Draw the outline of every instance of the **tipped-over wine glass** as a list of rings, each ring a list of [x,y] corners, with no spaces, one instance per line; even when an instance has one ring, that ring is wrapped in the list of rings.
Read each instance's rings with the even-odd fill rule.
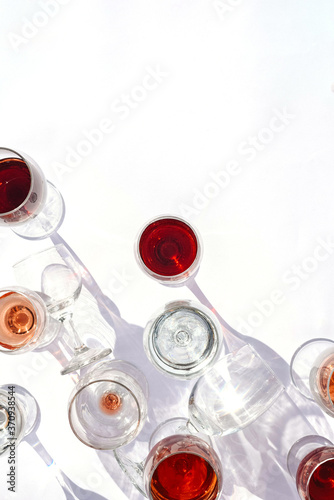
[[[334,497],[334,448],[333,443],[323,437],[316,435],[312,435],[303,437],[294,444],[290,450],[288,455],[287,462],[289,473],[296,482],[297,491],[302,500],[332,500]]]
[[[334,341],[328,339],[320,338],[308,341],[301,345],[295,352],[291,360],[290,369],[291,378],[293,383],[303,396],[316,402],[322,409],[325,412],[332,417],[334,417]]]
[[[186,379],[198,377],[218,360],[222,345],[222,336],[220,324],[210,310],[201,304],[194,301],[182,300],[167,303],[164,307],[159,309],[150,320],[145,327],[143,339],[145,351],[152,364],[159,370],[177,378]]]
[[[10,148],[0,147],[0,226],[10,226],[15,233],[24,238],[33,240],[46,238],[58,229],[64,218],[65,209],[63,200],[61,195],[55,186],[46,180],[43,173],[35,161],[28,156]]]
[[[60,324],[51,318],[41,297],[36,293],[22,287],[11,286],[0,290],[0,352],[8,354],[20,354],[37,349],[42,349],[50,344],[56,337],[60,330]]]
[[[89,348],[82,341],[75,328],[72,317],[75,303],[80,293],[82,285],[80,271],[71,255],[64,245],[60,244],[30,256],[14,265],[14,269],[17,281],[21,284],[40,293],[51,316],[63,323],[70,333],[73,344],[74,352],[74,356],[61,372],[62,375],[75,371],[84,366],[108,356],[111,352],[111,348]]]
[[[144,375],[132,364],[119,360],[111,360],[95,366],[80,379],[69,398],[68,413],[69,420],[72,431],[81,442],[95,449],[104,450],[114,449],[130,442],[138,435],[146,419],[147,415],[148,384]]]
[[[120,466],[138,490],[151,500],[198,500],[213,500],[218,499],[222,488],[223,477],[221,464],[218,456],[213,447],[211,439],[206,434],[193,434],[189,428],[187,419],[181,418],[174,418],[164,422],[158,426],[152,434],[148,446],[148,454],[141,462],[135,462],[128,458],[122,449],[115,450],[114,454]]]

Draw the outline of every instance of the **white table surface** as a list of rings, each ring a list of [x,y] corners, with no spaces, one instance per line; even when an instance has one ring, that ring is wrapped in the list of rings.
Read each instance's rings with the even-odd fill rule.
[[[157,375],[142,356],[141,330],[154,311],[169,300],[193,297],[187,288],[165,288],[144,275],[138,268],[133,255],[133,243],[140,226],[156,215],[172,213],[186,218],[195,225],[203,238],[204,254],[198,277],[199,286],[232,327],[270,346],[278,355],[283,375],[296,347],[312,337],[334,338],[334,198],[333,85],[334,3],[330,0],[270,0],[196,0],[188,3],[180,0],[131,1],[85,0],[0,0],[0,108],[1,145],[26,152],[39,163],[47,178],[59,187],[66,202],[66,216],[59,233],[81,257],[105,293],[115,302],[125,320],[139,328],[132,329],[133,338],[117,338],[115,355],[137,362],[151,378],[150,410],[157,423],[174,414],[184,415],[191,385]],[[251,500],[282,500],[299,498],[285,469],[285,448],[310,430],[302,415],[307,416],[316,430],[333,440],[333,423],[316,408],[290,390],[301,414],[284,398],[256,423],[240,434],[219,440],[225,476],[222,499]],[[67,400],[74,384],[69,377],[60,377],[57,362],[36,352],[20,356],[0,358],[0,383],[20,383],[35,395],[41,407],[40,439],[61,468],[78,485],[112,500],[142,499],[118,468],[109,452],[100,457],[74,437],[67,422]],[[6,492],[7,460],[0,460],[0,497],[4,498],[53,500],[65,498],[51,471],[25,442],[19,448],[17,494]],[[1,287],[15,283],[11,267],[19,259],[51,245],[49,239],[30,243],[6,229],[0,228],[0,265]],[[157,380],[164,380],[158,399]]]

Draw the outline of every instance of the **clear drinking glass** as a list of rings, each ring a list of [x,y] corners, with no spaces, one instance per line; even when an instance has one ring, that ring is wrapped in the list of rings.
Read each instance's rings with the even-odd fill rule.
[[[83,443],[95,449],[105,450],[114,449],[130,442],[138,435],[146,419],[147,415],[148,384],[142,372],[129,363],[119,360],[112,360],[101,364],[93,369],[80,379],[69,398],[68,415],[71,428],[78,439]]]
[[[46,181],[43,173],[35,161],[27,155],[9,148],[0,147],[0,226],[10,226],[15,233],[26,239],[43,239],[56,231],[63,221],[65,209],[63,200],[58,190],[51,183]]]
[[[329,339],[313,339],[301,345],[293,355],[290,367],[291,379],[298,390],[306,397],[315,401],[329,416],[334,417],[334,342]]]
[[[21,354],[39,348],[43,348],[52,342],[58,333],[60,325],[52,323],[44,303],[40,296],[34,292],[25,288],[12,286],[0,290],[0,352],[8,354]]]
[[[114,452],[116,458],[120,466],[139,490],[151,500],[213,500],[218,499],[221,492],[223,479],[221,463],[209,437],[198,433],[193,434],[189,428],[187,419],[181,418],[175,418],[166,421],[157,427],[150,439],[148,456],[140,463],[131,462],[121,449]]]
[[[81,273],[72,256],[64,245],[60,244],[30,256],[14,265],[14,271],[18,282],[23,285],[38,292],[42,297],[51,316],[64,324],[70,332],[73,343],[74,355],[67,365],[61,372],[64,375],[105,357],[111,353],[111,348],[88,348],[82,341],[76,330],[72,319],[74,310],[74,305],[80,294],[82,285],[81,277]]]
[[[284,388],[271,369],[251,346],[247,344],[235,352],[227,354],[199,378],[192,390],[189,400],[189,421],[199,431],[211,435],[227,435],[239,431],[254,421],[270,407],[284,390]]]
[[[298,493],[302,500],[332,500],[334,497],[334,447],[332,443],[324,437],[314,435],[312,436],[306,436],[295,443],[290,450],[288,455],[287,464],[290,475],[295,479]]]
[[[176,286],[181,285],[191,277],[194,277],[198,270],[202,255],[202,247],[199,234],[189,223],[180,218],[173,216],[161,216],[152,220],[145,225],[140,232],[136,240],[135,247],[135,254],[137,261],[141,268],[147,275],[161,283]]]
[[[200,376],[204,371],[214,364],[220,354],[222,343],[222,336],[220,324],[208,308],[197,302],[186,300],[170,302],[157,311],[145,327],[143,340],[146,353],[153,365],[161,371],[177,378],[189,379]]]

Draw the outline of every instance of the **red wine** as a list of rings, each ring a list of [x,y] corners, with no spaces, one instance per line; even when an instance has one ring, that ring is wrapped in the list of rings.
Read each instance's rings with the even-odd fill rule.
[[[298,491],[302,499],[319,500],[334,500],[334,452],[333,448],[323,447],[313,451],[305,457],[299,465],[296,478]]]
[[[184,273],[195,261],[198,249],[198,244],[196,236],[194,232],[189,225],[178,219],[167,218],[165,219],[159,219],[147,226],[140,237],[139,246],[139,252],[142,260],[146,267],[152,272],[161,276],[175,276]]]
[[[22,160],[14,158],[6,158],[1,160],[0,161],[0,214],[2,214],[13,211],[21,205],[26,199],[29,193],[32,181],[30,171],[26,163]]]
[[[218,491],[218,478],[212,466],[203,458],[197,455],[189,453],[179,453],[170,455],[165,459],[159,463],[153,474],[151,481],[151,495],[154,500],[212,500],[216,498]]]
[[[101,397],[100,402],[100,408],[104,413],[109,414],[113,414],[117,413],[120,409],[122,405],[122,403],[121,399],[119,395],[115,393],[106,393]]]

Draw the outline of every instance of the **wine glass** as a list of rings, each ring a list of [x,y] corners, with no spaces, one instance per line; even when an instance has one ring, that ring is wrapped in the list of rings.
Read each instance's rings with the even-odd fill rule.
[[[151,436],[148,447],[149,451],[147,457],[140,462],[134,462],[126,455],[122,449],[115,450],[114,454],[120,466],[140,492],[151,500],[198,500],[214,500],[218,498],[222,489],[223,476],[221,463],[209,437],[198,433],[194,434],[188,425],[187,419],[181,418],[174,418],[164,422],[157,427]]]
[[[61,326],[57,323],[52,321],[47,311],[45,304],[39,295],[27,289],[19,287],[12,286],[0,290],[0,352],[8,354],[20,354],[37,349],[42,349],[51,343],[59,332]]]
[[[330,500],[334,498],[334,446],[330,441],[323,437],[316,435],[303,437],[294,444],[290,450],[288,455],[287,464],[290,475],[295,479],[298,493],[302,500]]]
[[[61,195],[54,185],[47,181],[37,163],[26,154],[22,154],[10,148],[0,147],[0,226],[10,226],[15,233],[24,238],[33,240],[45,238],[57,230],[63,221],[65,210],[64,203]]]
[[[61,372],[62,375],[78,370],[80,368],[107,356],[111,353],[111,348],[89,348],[81,341],[80,337],[75,328],[73,320],[73,311],[75,303],[80,294],[82,285],[80,269],[77,266],[72,256],[64,246],[60,244],[32,255],[14,265],[14,270],[18,282],[40,293],[51,316],[65,325],[69,331],[73,342],[74,354],[68,364]]]
[[[167,303],[164,307],[159,309],[152,317],[145,327],[143,339],[146,353],[153,365],[159,370],[172,376],[183,379],[189,379],[200,376],[203,372],[215,363],[220,353],[222,345],[222,336],[220,324],[210,310],[201,304],[190,300],[181,300]]]
[[[292,381],[296,388],[300,391],[303,396],[316,402],[322,409],[325,412],[332,417],[334,417],[334,342],[329,339],[318,338],[308,341],[300,346],[293,355],[290,366],[290,372]]]
[[[148,384],[144,375],[132,364],[119,360],[113,360],[102,363],[91,370],[82,378],[78,382],[69,398],[68,415],[71,429],[80,441],[90,447],[101,450],[109,450],[125,445],[134,439],[139,433],[146,419],[147,415]]]

